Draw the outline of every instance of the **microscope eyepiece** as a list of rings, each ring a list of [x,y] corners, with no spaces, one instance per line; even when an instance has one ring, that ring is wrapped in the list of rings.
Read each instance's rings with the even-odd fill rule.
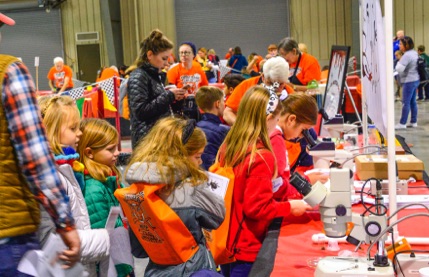
[[[304,196],[308,195],[311,192],[312,188],[310,183],[303,177],[299,174],[299,173],[295,172],[291,175],[290,180],[291,185],[296,188],[298,192],[302,194]]]

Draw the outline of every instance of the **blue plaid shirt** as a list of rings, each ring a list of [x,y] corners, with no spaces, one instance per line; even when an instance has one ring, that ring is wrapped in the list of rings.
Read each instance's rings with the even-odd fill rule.
[[[2,103],[5,111],[14,148],[16,152],[19,164],[31,190],[38,200],[45,208],[51,216],[54,221],[58,231],[74,229],[74,221],[71,214],[68,197],[61,183],[57,170],[53,156],[50,149],[42,123],[36,97],[33,80],[27,69],[23,63],[17,62],[10,65],[5,73],[2,90]]]

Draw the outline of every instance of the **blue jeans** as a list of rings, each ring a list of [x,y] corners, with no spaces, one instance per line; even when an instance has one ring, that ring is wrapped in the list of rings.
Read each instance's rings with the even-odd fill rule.
[[[0,276],[5,277],[23,277],[32,276],[20,272],[16,269],[22,257],[27,251],[31,250],[40,249],[40,246],[37,238],[35,234],[26,235],[15,237],[10,238],[8,242],[0,244]]]
[[[429,84],[427,83],[423,83],[425,84],[420,84],[418,87],[418,99],[420,100],[424,99],[429,100]]]
[[[222,276],[223,275],[226,277],[247,277],[249,274],[254,263],[241,261],[236,261],[236,262],[228,264],[223,265],[219,266],[221,267]]]
[[[410,108],[411,110],[411,118],[410,123],[417,123],[417,117],[418,109],[416,99],[416,91],[418,87],[419,83],[419,81],[415,81],[413,82],[403,83],[402,86],[402,113],[400,121],[400,124],[405,125],[407,122],[409,112],[410,114]]]

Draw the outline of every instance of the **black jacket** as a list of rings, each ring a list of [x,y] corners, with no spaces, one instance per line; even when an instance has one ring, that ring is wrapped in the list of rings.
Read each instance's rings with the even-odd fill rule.
[[[161,80],[159,70],[148,63],[146,63],[134,70],[131,74],[128,81],[128,97],[130,113],[131,129],[131,133],[132,149],[136,146],[138,141],[146,135],[157,121],[161,118],[171,115],[171,111],[170,107],[176,99],[173,93],[165,89]]]

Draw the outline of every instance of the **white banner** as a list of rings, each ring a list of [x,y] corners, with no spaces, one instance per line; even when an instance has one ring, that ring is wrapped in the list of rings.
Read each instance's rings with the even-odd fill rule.
[[[384,30],[383,20],[379,0],[362,0],[361,4],[362,12],[361,11],[362,19],[361,21],[362,27],[362,89],[366,96],[366,106],[368,111],[368,115],[375,124],[378,130],[386,137],[387,135],[387,127],[386,72],[393,72],[393,69],[386,70],[386,66]]]

